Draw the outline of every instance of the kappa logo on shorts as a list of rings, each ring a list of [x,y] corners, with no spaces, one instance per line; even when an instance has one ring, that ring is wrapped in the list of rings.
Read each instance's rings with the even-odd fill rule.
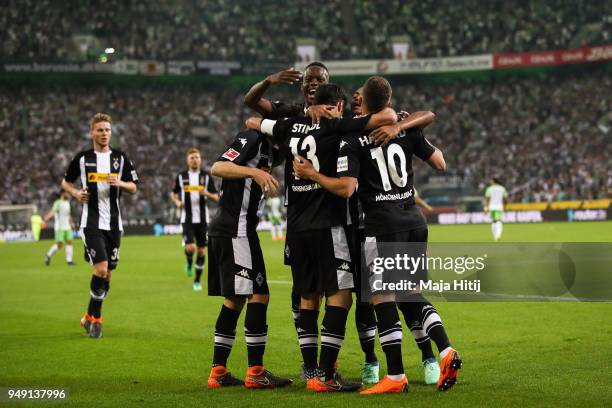
[[[346,270],[344,271],[350,270],[350,265],[349,267],[348,263],[345,262],[337,268],[344,270]]]
[[[259,272],[256,278],[256,281],[259,286],[262,286],[264,280],[263,276],[260,271],[260,274]]]
[[[245,278],[249,278],[249,275],[247,270],[246,269],[242,269],[242,270],[236,273],[236,274]]]

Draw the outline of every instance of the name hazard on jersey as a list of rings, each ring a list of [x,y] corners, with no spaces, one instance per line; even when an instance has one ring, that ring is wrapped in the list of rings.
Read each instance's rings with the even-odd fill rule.
[[[109,175],[110,176],[118,177],[118,173],[89,173],[88,172],[87,177],[88,182],[95,183],[97,183],[108,182]]]

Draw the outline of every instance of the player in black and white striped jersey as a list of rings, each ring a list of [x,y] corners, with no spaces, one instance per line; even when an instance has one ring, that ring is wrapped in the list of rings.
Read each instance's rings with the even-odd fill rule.
[[[123,229],[119,202],[122,191],[135,194],[137,188],[138,176],[132,163],[122,151],[111,149],[110,142],[112,134],[111,125],[112,121],[109,115],[98,112],[90,121],[90,133],[93,143],[93,148],[77,154],[69,165],[62,182],[62,188],[83,204],[80,226],[80,233],[85,245],[85,249],[93,268],[93,274],[90,286],[90,300],[87,312],[80,322],[91,338],[99,338],[102,334],[101,306],[109,290],[112,271],[116,268],[119,260],[120,241]],[[74,183],[79,179],[82,188],[78,189]]]
[[[201,169],[202,157],[199,149],[192,147],[187,152],[186,158],[188,169],[179,173],[175,178],[175,182],[171,197],[176,206],[181,210],[180,219],[182,227],[184,249],[186,257],[185,271],[188,277],[192,275],[193,257],[197,247],[196,263],[195,268],[196,272],[193,287],[196,292],[202,290],[200,281],[205,262],[207,239],[207,225],[209,221],[208,217],[207,200],[219,201],[219,196],[213,181],[209,174]]]
[[[220,208],[210,225],[208,289],[210,296],[224,296],[224,301],[215,325],[215,334],[213,364],[207,386],[213,388],[228,386],[243,385],[249,388],[270,388],[291,385],[291,380],[274,376],[263,367],[263,356],[267,340],[267,306],[270,299],[263,256],[256,229],[267,195],[275,195],[279,184],[270,174],[275,156],[272,144],[264,135],[254,131],[242,131],[212,167],[211,174],[223,178],[220,193]],[[246,302],[247,303],[244,327],[248,358],[248,370],[244,381],[238,380],[229,373],[226,366],[235,338],[237,321]]]

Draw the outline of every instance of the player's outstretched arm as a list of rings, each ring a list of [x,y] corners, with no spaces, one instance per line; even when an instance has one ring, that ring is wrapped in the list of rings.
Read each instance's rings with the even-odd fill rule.
[[[212,175],[223,178],[233,179],[248,178],[252,178],[263,189],[265,196],[276,196],[279,186],[278,181],[270,174],[260,169],[238,165],[228,161],[218,161],[213,164],[211,171]]]
[[[423,128],[434,122],[435,114],[430,111],[419,111],[411,114],[406,118],[396,123],[380,127],[371,132],[370,136],[373,140],[375,144],[385,145],[391,140],[397,137],[401,131],[403,131],[414,128]]]
[[[244,97],[244,104],[254,110],[263,115],[270,114],[273,110],[272,103],[263,97],[263,96],[270,85],[285,84],[293,84],[299,82],[303,74],[292,67],[290,68],[270,75],[263,80],[253,85]]]
[[[437,148],[435,148],[435,150],[433,154],[429,157],[426,162],[434,169],[440,171],[445,171],[446,169],[446,164],[441,150]]]
[[[365,130],[371,130],[383,126],[395,124],[397,121],[397,115],[395,111],[391,108],[388,107],[372,115],[365,126]]]
[[[293,171],[295,176],[314,181],[330,192],[344,198],[349,198],[355,191],[357,183],[357,179],[353,177],[329,177],[318,172],[313,166],[311,162],[298,155],[295,158],[293,162]]]

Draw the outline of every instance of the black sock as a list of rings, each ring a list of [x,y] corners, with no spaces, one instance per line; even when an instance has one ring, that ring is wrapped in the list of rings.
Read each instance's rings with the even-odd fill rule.
[[[386,302],[374,306],[376,313],[379,337],[382,348],[386,356],[387,366],[388,375],[398,375],[404,373],[401,348],[402,336],[402,327],[397,310],[395,302]]]
[[[422,361],[424,361],[435,358],[429,337],[422,327],[420,317],[414,315],[415,312],[410,310],[410,307],[406,301],[401,303],[397,303],[397,307],[400,309],[417,345],[422,354]]]
[[[336,306],[326,306],[326,309],[321,328],[321,351],[319,363],[319,367],[325,372],[325,380],[331,379],[335,371],[334,365],[337,359],[343,341],[345,336],[346,323],[348,314],[348,310],[344,308]]]
[[[441,352],[448,347],[452,347],[446,333],[440,317],[437,311],[431,303],[424,298],[420,293],[416,295],[412,295],[413,302],[405,302],[411,309],[413,315],[420,320],[422,329],[433,341],[436,345],[439,352]]]
[[[248,367],[257,366],[263,366],[263,359],[267,338],[267,331],[268,327],[266,322],[267,304],[259,303],[248,303],[245,318],[244,328],[246,344],[247,344],[248,362]]]
[[[193,253],[190,253],[185,250],[185,254],[187,263],[188,264],[188,268],[191,269],[193,264]]]
[[[196,257],[195,272],[195,278],[194,282],[200,282],[201,276],[204,268],[205,260],[205,255],[199,255]]]
[[[294,324],[296,331],[299,335],[299,316],[300,310],[301,296],[298,294],[292,291],[291,296],[291,305],[292,313]]]
[[[90,300],[88,308],[88,314],[96,318],[101,318],[101,311],[102,303],[108,291],[104,288],[107,288],[109,284],[106,280],[95,275],[93,275],[91,280],[90,287]]]
[[[305,370],[314,372],[317,367],[318,341],[318,326],[317,324],[319,312],[318,310],[314,310],[300,309],[299,318],[299,326],[298,339],[303,359]]]
[[[365,361],[368,363],[374,363],[378,361],[374,350],[375,346],[376,324],[376,320],[374,310],[374,306],[369,303],[361,302],[355,306],[355,320],[359,338],[360,344],[365,356]]]
[[[235,338],[236,328],[237,322],[240,312],[231,309],[223,305],[219,314],[215,327],[213,366],[227,366],[227,360],[231,351]]]

